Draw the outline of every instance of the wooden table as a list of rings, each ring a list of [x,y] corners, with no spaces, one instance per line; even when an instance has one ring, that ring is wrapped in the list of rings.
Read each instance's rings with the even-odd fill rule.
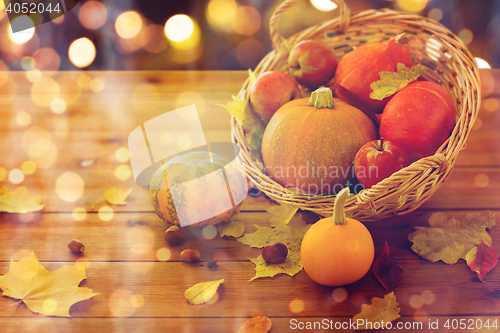
[[[0,332],[236,332],[243,322],[253,316],[263,314],[271,318],[274,332],[293,332],[289,321],[294,318],[302,322],[327,319],[344,322],[360,311],[362,303],[370,303],[371,297],[384,297],[385,291],[370,272],[358,282],[345,287],[348,297],[341,303],[332,298],[333,289],[315,284],[303,271],[293,277],[285,275],[248,282],[254,275],[254,265],[246,258],[259,256],[262,252],[233,240],[218,238],[208,240],[193,236],[184,245],[171,248],[172,259],[163,263],[156,258],[157,250],[167,246],[163,238],[166,225],[154,213],[147,190],[135,186],[133,179],[119,180],[115,177],[115,169],[130,162],[119,162],[114,155],[118,148],[127,147],[127,138],[132,129],[147,120],[178,107],[195,103],[202,115],[201,120],[207,141],[230,141],[230,116],[215,103],[227,103],[246,78],[247,72],[71,72],[43,73],[44,94],[34,97],[42,106],[35,104],[31,94],[33,85],[22,72],[5,73],[0,98],[0,166],[9,172],[30,158],[28,153],[34,137],[47,139],[37,148],[43,151],[39,168],[20,183],[29,189],[31,195],[43,195],[44,211],[25,215],[0,213],[0,275],[7,273],[11,258],[16,261],[32,252],[50,271],[79,260],[88,261],[87,278],[82,284],[101,294],[89,300],[78,303],[71,308],[71,318],[59,318],[33,314],[23,303],[0,312]],[[483,106],[476,124],[449,180],[415,213],[366,224],[373,236],[377,254],[387,240],[395,259],[405,272],[394,292],[401,307],[401,322],[411,324],[421,320],[426,328],[429,321],[439,320],[442,331],[445,319],[500,319],[500,267],[487,274],[485,283],[481,283],[462,260],[454,265],[427,262],[412,252],[407,237],[413,226],[426,225],[430,214],[439,211],[458,218],[469,212],[491,210],[498,213],[500,209],[500,109],[487,111]],[[269,214],[264,209],[275,204],[262,195],[245,199],[240,215],[249,233],[255,230],[254,224],[268,225]],[[196,283],[225,278],[216,303],[196,306],[188,304],[183,292]],[[105,204],[103,190],[110,187],[134,187],[126,206],[111,206],[115,214],[110,221],[101,221],[96,211]],[[79,174],[84,183],[84,193],[74,202],[63,201],[56,191],[57,178],[67,172]],[[486,103],[490,109],[500,97],[500,70],[483,71],[483,99],[494,98]],[[68,102],[67,109],[62,115],[52,112],[46,99],[57,97],[53,82],[59,83],[60,98]],[[187,248],[197,248],[201,254],[201,262],[187,265],[179,260],[179,252]],[[87,246],[82,258],[71,253],[65,245],[73,238],[79,239]],[[493,249],[500,254],[500,226],[492,228]],[[76,221],[71,213],[78,206],[89,212],[84,220]],[[434,303],[421,305],[418,301],[425,290],[435,296]],[[290,301],[303,300],[304,308],[300,313],[290,312]],[[23,111],[31,115],[31,124],[24,126],[19,125],[18,114]],[[206,262],[216,256],[220,262],[216,270],[207,269]],[[13,299],[0,296],[0,309],[13,304]],[[318,216],[302,211],[303,219],[312,222],[318,220]],[[12,191],[16,186],[6,178],[0,184],[7,184]],[[57,152],[56,160],[49,160],[55,148]]]

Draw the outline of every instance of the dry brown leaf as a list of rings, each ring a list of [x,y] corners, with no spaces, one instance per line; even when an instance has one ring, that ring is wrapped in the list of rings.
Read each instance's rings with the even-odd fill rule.
[[[30,212],[39,211],[43,209],[45,205],[41,204],[42,199],[42,195],[36,196],[29,196],[29,190],[25,186],[21,186],[17,187],[15,191],[9,191],[8,185],[3,185],[0,189],[0,212],[17,213],[26,213]]]
[[[401,317],[399,313],[400,311],[399,305],[393,292],[385,295],[383,299],[376,297],[372,298],[372,305],[362,304],[362,311],[353,317],[352,321],[356,323],[356,330],[367,329],[376,329],[385,328],[389,322],[391,322]]]
[[[244,323],[240,328],[238,332],[239,333],[266,333],[270,331],[272,327],[272,323],[270,319],[266,316],[256,316],[252,318],[251,318]]]

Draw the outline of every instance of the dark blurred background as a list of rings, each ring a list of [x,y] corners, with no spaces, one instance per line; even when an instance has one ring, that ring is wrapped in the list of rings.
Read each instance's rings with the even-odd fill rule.
[[[38,70],[74,70],[78,68],[93,70],[236,70],[253,68],[271,48],[269,33],[269,22],[272,14],[282,0],[192,0],[188,1],[150,0],[107,0],[103,1],[82,1],[69,13],[50,22],[20,33],[12,34],[3,1],[0,2],[0,70],[19,70],[32,71],[35,76]],[[353,13],[369,9],[389,8],[418,14],[440,22],[461,38],[478,60],[480,67],[500,67],[500,1],[496,0],[345,0]],[[303,0],[286,12],[280,25],[281,35],[288,36],[315,24],[338,16],[338,11],[330,0]]]

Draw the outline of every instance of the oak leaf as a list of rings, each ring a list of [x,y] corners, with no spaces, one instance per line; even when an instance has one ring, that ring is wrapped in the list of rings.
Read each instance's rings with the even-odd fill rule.
[[[417,79],[426,69],[426,67],[420,64],[415,65],[409,68],[402,63],[397,63],[397,72],[380,71],[379,75],[381,79],[370,84],[370,88],[374,91],[370,95],[371,99],[381,100],[396,93]]]
[[[224,282],[224,278],[220,280],[211,281],[207,282],[199,283],[190,288],[185,291],[185,297],[187,301],[191,304],[195,305],[199,305],[208,302],[215,294],[220,285]]]
[[[30,257],[22,258],[18,263],[11,260],[9,272],[0,278],[0,288],[3,292],[3,296],[19,299],[33,312],[51,316],[56,316],[69,317],[69,310],[72,305],[76,303],[90,298],[100,293],[93,293],[90,288],[82,287],[78,287],[81,281],[87,277],[83,266],[63,266],[52,272],[47,271],[34,256],[33,252]]]
[[[460,259],[464,259],[469,250],[482,242],[490,246],[492,241],[486,229],[491,229],[495,224],[495,214],[489,211],[485,211],[480,213],[467,213],[461,221],[453,218],[449,218],[444,214],[439,212],[432,214],[429,219],[429,223],[430,227],[416,227],[416,231],[409,234],[408,239],[414,243],[411,248],[416,253],[422,257],[432,262],[436,262],[441,260],[447,264],[454,264]]]
[[[497,265],[499,258],[496,252],[490,247],[481,241],[481,244],[471,249],[467,254],[465,258],[468,265],[472,271],[477,273],[479,279],[484,283],[484,278],[487,273]]]
[[[132,192],[133,188],[109,188],[104,191],[105,198],[108,202],[109,203],[115,205],[125,205],[127,204],[126,199],[131,192]]]
[[[248,320],[242,325],[237,333],[266,333],[270,331],[272,327],[272,323],[270,319],[266,316],[256,316]]]
[[[244,232],[245,228],[244,222],[232,218],[229,222],[225,223],[222,223],[218,224],[218,229],[220,237],[224,237],[225,236],[229,237],[238,238],[242,236]]]
[[[266,211],[272,215],[270,222],[272,227],[277,227],[283,225],[288,224],[292,218],[298,210],[299,208],[291,205],[283,204],[278,205],[280,206],[275,206],[267,208]]]
[[[17,187],[14,191],[9,191],[8,185],[3,185],[0,189],[0,212],[17,213],[26,213],[30,212],[39,211],[43,209],[45,205],[41,204],[42,199],[42,195],[36,196],[29,196],[29,190],[25,186],[21,186]]]
[[[389,247],[386,241],[384,247],[379,256],[375,260],[372,267],[372,271],[378,280],[383,286],[387,292],[391,292],[395,288],[402,278],[403,274],[403,270],[401,268],[391,255]]]
[[[273,277],[279,274],[283,273],[292,276],[296,274],[302,270],[303,266],[301,260],[301,256],[300,252],[296,252],[288,255],[285,261],[275,264],[270,264],[266,263],[261,254],[258,258],[249,258],[255,265],[256,275],[251,279],[249,281],[259,278],[266,277]]]
[[[362,311],[353,317],[352,321],[357,323],[356,328],[358,330],[376,328],[385,328],[389,322],[391,322],[401,317],[399,313],[400,311],[399,305],[396,300],[396,297],[393,292],[385,295],[383,299],[376,297],[372,298],[372,305],[362,304]]]

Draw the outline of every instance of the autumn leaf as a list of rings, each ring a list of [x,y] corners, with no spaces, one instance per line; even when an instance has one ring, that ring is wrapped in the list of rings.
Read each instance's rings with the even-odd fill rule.
[[[133,188],[124,188],[126,189],[118,188],[109,188],[104,191],[105,198],[108,202],[109,203],[115,205],[125,205],[127,204],[125,200],[132,191]]]
[[[379,256],[375,260],[372,267],[372,271],[378,280],[383,286],[387,292],[391,292],[395,288],[402,278],[403,274],[403,271],[391,255],[389,247],[386,241],[384,247]]]
[[[235,117],[238,123],[250,131],[250,140],[248,144],[252,152],[252,158],[260,159],[261,153],[261,148],[262,142],[265,126],[258,115],[250,108],[248,101],[244,101],[239,98],[235,96],[232,96],[233,102],[230,102],[226,105],[216,104],[225,108],[231,115]]]
[[[215,294],[220,285],[224,282],[224,278],[220,280],[218,280],[207,282],[199,283],[190,288],[185,291],[185,297],[187,301],[191,304],[195,305],[199,305],[208,302]]]
[[[83,266],[63,266],[52,272],[47,271],[34,256],[33,252],[30,257],[22,258],[18,263],[11,260],[9,272],[0,278],[0,288],[3,292],[3,296],[11,297],[22,300],[29,309],[34,312],[50,316],[56,316],[69,317],[69,310],[72,305],[79,302],[90,298],[100,293],[93,293],[90,288],[82,287],[77,287],[86,276]]]
[[[218,224],[218,228],[220,237],[224,237],[225,236],[229,237],[238,238],[242,236],[244,232],[245,228],[245,226],[243,222],[235,219],[230,219],[230,221],[226,223],[222,223]]]
[[[300,252],[296,252],[288,255],[285,261],[277,264],[267,264],[261,255],[257,258],[249,258],[255,265],[256,275],[251,279],[249,281],[259,278],[266,277],[273,277],[279,274],[283,273],[292,276],[296,274],[302,270],[303,266],[301,260],[301,256]]]
[[[448,219],[446,215],[440,212],[432,214],[429,220],[430,227],[416,227],[416,231],[411,233],[407,238],[414,243],[411,248],[416,253],[422,257],[432,262],[436,262],[441,260],[447,264],[455,264],[460,258],[464,259],[469,250],[482,242],[490,246],[492,241],[485,229],[491,229],[495,224],[495,214],[489,211],[485,211],[480,213],[467,213],[462,221],[452,218]]]
[[[370,87],[373,91],[370,95],[371,99],[381,100],[396,93],[417,79],[426,69],[426,67],[420,64],[415,65],[409,68],[402,63],[397,63],[397,72],[380,71],[379,75],[381,80],[372,83]]]
[[[250,86],[254,83],[257,78],[257,77],[254,72],[250,69],[248,69],[249,77],[250,80],[249,84]]]
[[[270,331],[272,327],[272,323],[270,319],[266,316],[256,316],[248,320],[242,325],[237,333],[266,333]]]
[[[481,244],[473,248],[467,253],[466,258],[467,264],[473,272],[477,273],[479,279],[484,283],[484,278],[487,273],[497,265],[499,258],[496,252],[482,241],[481,240]]]
[[[278,206],[274,206],[266,209],[266,211],[272,215],[270,222],[272,227],[277,227],[283,225],[288,224],[292,218],[298,210],[298,207],[290,205],[285,204],[281,204]]]
[[[0,212],[17,213],[26,213],[30,212],[39,211],[43,209],[45,205],[41,204],[42,199],[42,195],[36,196],[29,196],[29,190],[24,186],[20,186],[15,189],[15,191],[9,191],[8,185],[3,185],[0,189]]]
[[[381,325],[376,328],[385,328],[389,322],[391,322],[401,317],[399,313],[400,311],[399,305],[393,292],[389,294],[385,295],[383,299],[376,297],[372,298],[372,305],[362,304],[362,308],[361,313],[356,314],[353,318],[352,321],[357,323],[356,328],[358,330],[367,329],[371,327],[366,324],[370,323],[374,329],[377,325]]]

